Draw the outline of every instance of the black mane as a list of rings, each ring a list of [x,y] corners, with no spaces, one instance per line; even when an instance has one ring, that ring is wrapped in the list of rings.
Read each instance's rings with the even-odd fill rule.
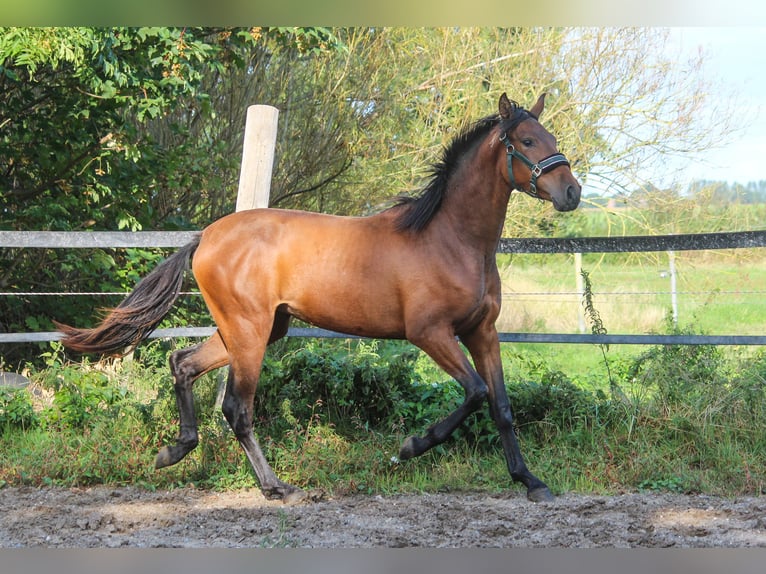
[[[534,116],[526,110],[516,106],[514,115],[510,119],[504,120],[497,114],[483,118],[470,125],[454,138],[450,144],[443,150],[441,160],[432,166],[430,179],[423,191],[417,197],[401,196],[396,199],[395,207],[404,206],[403,210],[397,217],[396,228],[400,231],[411,231],[418,232],[424,229],[433,218],[440,208],[447,189],[447,184],[461,158],[469,151],[495,127],[502,123],[501,130],[505,132],[511,131],[523,120]]]

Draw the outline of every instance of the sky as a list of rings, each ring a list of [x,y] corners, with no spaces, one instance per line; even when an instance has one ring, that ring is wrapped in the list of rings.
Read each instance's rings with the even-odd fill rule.
[[[704,163],[691,160],[685,162],[683,179],[690,181],[697,179],[724,179],[730,182],[745,184],[750,181],[766,180],[766,27],[733,26],[735,27],[675,28],[671,30],[668,49],[679,49],[684,54],[694,54],[701,48],[705,57],[705,76],[721,89],[721,97],[731,97],[732,92],[737,99],[737,124],[742,127],[730,136],[730,140],[721,147],[703,155]],[[713,169],[718,177],[710,178]]]

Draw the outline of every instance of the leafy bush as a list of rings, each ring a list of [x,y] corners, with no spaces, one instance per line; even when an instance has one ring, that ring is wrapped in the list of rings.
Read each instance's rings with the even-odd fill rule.
[[[317,413],[324,422],[331,422],[340,429],[369,428],[390,429],[401,416],[402,405],[410,404],[415,398],[412,382],[416,380],[415,364],[419,351],[410,346],[395,342],[335,341],[310,340],[297,349],[286,352],[280,359],[266,359],[256,398],[256,416],[273,417],[279,413],[285,400],[289,400],[293,416],[304,421]]]
[[[113,414],[118,406],[127,398],[128,392],[125,387],[114,385],[107,373],[96,369],[86,362],[79,364],[66,362],[63,358],[63,350],[60,344],[52,343],[53,351],[43,354],[48,366],[42,382],[44,386],[54,391],[53,406],[45,412],[47,422],[75,428],[83,427],[98,416]]]
[[[634,359],[632,365],[626,372],[627,382],[647,387],[652,391],[656,401],[665,407],[687,403],[704,404],[711,393],[715,393],[726,385],[729,375],[726,371],[725,360],[721,348],[710,345],[659,345],[651,348]],[[669,332],[674,335],[693,334],[691,328],[681,329],[673,327]]]
[[[569,429],[589,419],[595,412],[599,400],[592,392],[584,390],[577,386],[561,371],[546,370],[540,373],[539,381],[526,381],[509,386],[509,397],[519,426],[544,421],[554,421],[563,429]]]
[[[37,425],[38,421],[37,415],[34,411],[31,397],[27,389],[13,389],[0,387],[0,433],[9,428],[28,429]]]
[[[398,405],[397,410],[401,430],[412,431],[430,426],[440,421],[464,400],[464,391],[457,381],[450,379],[439,382],[429,382],[418,380],[413,381],[410,396]]]
[[[732,405],[728,408],[738,411],[741,417],[755,424],[754,428],[758,428],[758,424],[766,420],[766,351],[761,350],[752,357],[740,361],[729,383],[725,388],[728,399]],[[739,404],[739,408],[734,409],[733,403]],[[744,416],[745,412],[748,416]]]
[[[266,426],[278,434],[290,431],[296,421],[305,425],[309,419],[317,418],[320,423],[330,424],[343,433],[363,429],[404,434],[417,433],[445,418],[464,400],[464,391],[458,383],[442,372],[442,381],[424,381],[416,368],[421,352],[409,344],[398,342],[332,341],[312,340],[277,357],[267,359],[256,396],[256,415],[260,429]],[[518,428],[540,429],[543,421],[563,430],[604,423],[616,410],[604,394],[583,390],[560,371],[555,371],[540,363],[530,367],[535,379],[506,385]],[[495,447],[500,439],[486,404],[455,431],[455,438],[483,448]],[[290,417],[283,416],[286,401],[289,405]]]

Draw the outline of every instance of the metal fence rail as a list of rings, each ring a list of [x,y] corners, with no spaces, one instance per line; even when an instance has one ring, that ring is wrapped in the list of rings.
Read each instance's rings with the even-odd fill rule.
[[[498,253],[595,253],[710,250],[737,248],[766,247],[766,231],[745,231],[743,232],[732,232],[643,236],[601,237],[583,238],[501,238],[498,248]]]
[[[766,345],[766,336],[750,335],[665,335],[643,334],[606,334],[602,335],[584,334],[516,333],[503,332],[499,334],[500,342],[540,343],[650,345]],[[155,330],[148,338],[207,338],[215,332],[215,327],[181,327]],[[55,341],[61,339],[61,333],[54,332],[16,333],[0,333],[0,343],[26,343]],[[292,337],[337,338],[351,339],[360,337],[318,328],[290,327],[287,335]]]

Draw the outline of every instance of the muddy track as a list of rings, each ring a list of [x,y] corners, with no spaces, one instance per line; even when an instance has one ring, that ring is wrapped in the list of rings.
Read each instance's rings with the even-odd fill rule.
[[[0,547],[331,547],[335,548],[378,547],[729,547],[766,546],[766,497],[727,499],[709,496],[644,493],[613,496],[563,495],[550,504],[529,504],[520,491],[501,495],[466,493],[339,497],[288,507],[265,499],[256,489],[221,493],[187,488],[154,493],[133,487],[75,489],[22,487],[0,489]]]

